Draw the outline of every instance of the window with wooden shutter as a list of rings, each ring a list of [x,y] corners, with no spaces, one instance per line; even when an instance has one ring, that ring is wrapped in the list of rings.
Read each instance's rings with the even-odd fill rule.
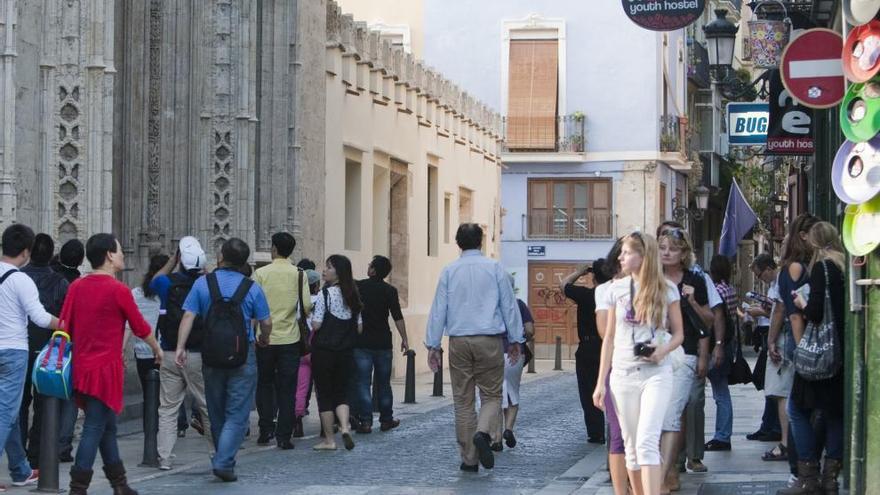
[[[558,40],[510,40],[509,51],[509,67],[507,125],[507,148],[512,149],[556,150],[557,125]]]
[[[535,238],[582,239],[600,237],[608,237],[612,236],[611,180],[561,179],[530,179],[528,183],[528,236]]]

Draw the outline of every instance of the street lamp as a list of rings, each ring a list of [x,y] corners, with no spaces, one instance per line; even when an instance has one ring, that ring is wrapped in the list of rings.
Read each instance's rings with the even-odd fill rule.
[[[676,220],[683,222],[688,216],[692,217],[695,221],[701,221],[705,212],[708,208],[708,203],[711,190],[705,186],[701,185],[693,189],[695,208],[688,207],[679,203],[677,198],[673,198],[673,215]]]
[[[725,9],[715,9],[716,19],[703,27],[708,47],[707,46],[710,69],[726,72],[733,64],[735,41],[738,30],[737,26],[727,20],[727,15],[728,11]]]
[[[732,70],[738,26],[727,20],[727,9],[715,9],[716,19],[702,28],[706,37],[710,71],[713,79],[717,84],[722,95],[729,100],[737,100],[745,96],[752,96],[752,92],[764,99],[769,95],[769,70],[763,73],[751,83],[743,82]],[[761,85],[759,89],[753,89],[759,84]]]

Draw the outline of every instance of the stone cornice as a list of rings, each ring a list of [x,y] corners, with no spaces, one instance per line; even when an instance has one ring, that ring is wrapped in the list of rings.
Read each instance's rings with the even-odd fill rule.
[[[364,23],[355,21],[351,14],[343,14],[339,5],[331,0],[327,3],[326,36],[326,47],[331,48],[340,48],[344,56],[354,57],[360,63],[368,65],[372,68],[383,71],[384,75],[393,79],[429,102],[436,105],[440,111],[447,112],[471,126],[479,132],[491,136],[496,142],[502,138],[501,116],[483,103],[469,95],[454,83],[450,81],[401,48],[392,46],[389,41],[381,39],[378,31],[370,30]],[[423,113],[422,106],[413,109],[418,114]]]

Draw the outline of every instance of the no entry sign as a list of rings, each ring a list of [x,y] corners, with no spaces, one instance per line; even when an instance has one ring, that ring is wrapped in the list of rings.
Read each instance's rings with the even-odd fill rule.
[[[701,16],[705,7],[705,0],[622,0],[623,8],[626,14],[634,23],[646,29],[657,31],[672,31],[688,26]]]
[[[842,36],[831,30],[822,28],[809,29],[790,42],[783,53],[780,69],[784,86],[797,101],[807,107],[821,109],[835,106],[843,99],[846,89],[846,83],[844,78],[841,57],[843,42]]]

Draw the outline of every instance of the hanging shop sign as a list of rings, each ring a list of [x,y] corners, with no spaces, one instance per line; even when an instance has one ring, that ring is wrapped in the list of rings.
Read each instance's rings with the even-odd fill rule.
[[[767,103],[746,103],[732,102],[727,104],[728,130],[728,140],[730,146],[747,146],[764,145],[767,140],[767,136],[769,120],[769,111]]]
[[[780,68],[784,85],[791,95],[802,104],[812,108],[822,109],[835,106],[845,97],[846,85],[841,58],[843,43],[842,37],[831,29],[815,28],[806,31],[790,42],[783,53]]]
[[[768,105],[769,103],[769,125],[766,144],[766,154],[771,155],[812,155],[815,149],[813,135],[813,110],[798,103],[790,94],[783,84],[778,70],[773,70],[770,75]]]
[[[870,200],[880,194],[880,135],[866,142],[856,143],[845,141],[840,147],[834,159],[832,169],[832,184],[834,192],[841,201],[848,204],[859,204]]]
[[[623,8],[626,14],[634,23],[643,28],[655,31],[673,31],[686,27],[698,19],[702,14],[705,8],[705,0],[622,0]]]
[[[866,24],[873,20],[880,10],[880,0],[843,0],[843,10],[846,21],[853,26],[858,26]]]

